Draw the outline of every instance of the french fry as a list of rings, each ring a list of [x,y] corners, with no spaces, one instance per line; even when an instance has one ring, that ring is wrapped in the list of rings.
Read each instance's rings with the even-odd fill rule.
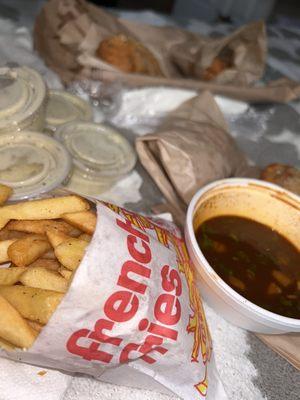
[[[35,331],[29,326],[19,313],[4,297],[0,296],[0,337],[18,347],[23,348],[27,348],[31,347],[37,335]]]
[[[28,265],[28,268],[35,267],[42,267],[53,271],[57,271],[59,269],[60,265],[58,261],[53,259],[40,258]],[[20,268],[19,266],[18,268]]]
[[[9,240],[5,240],[0,242],[0,264],[5,263],[9,261],[10,261],[9,254],[8,256],[8,251],[9,247],[17,240],[11,239]]]
[[[58,270],[58,271],[66,280],[70,280],[73,274],[73,272],[68,269],[67,269],[62,266],[60,266]]]
[[[15,346],[11,343],[1,338],[0,339],[0,349],[5,349],[3,350],[11,351],[15,349]]]
[[[81,212],[77,212],[64,214],[62,215],[62,219],[79,229],[88,234],[92,235],[94,232],[96,227],[97,217],[93,212],[89,211],[83,211]]]
[[[6,227],[1,230],[0,231],[0,241],[5,240],[15,239],[19,239],[27,236],[27,233],[17,231],[13,230],[8,230],[7,227]]]
[[[58,245],[67,240],[71,239],[71,237],[65,234],[65,233],[53,228],[51,228],[46,231],[46,233],[47,237],[53,248],[57,247]]]
[[[44,327],[45,326],[37,322],[29,320],[30,319],[25,319],[25,320],[28,324],[30,326],[37,332],[40,333],[41,331]]]
[[[82,233],[84,234],[81,234],[78,238],[82,240],[86,240],[84,241],[90,242],[92,238],[92,236],[86,233]]]
[[[7,185],[0,184],[0,205],[4,204],[8,199],[11,195],[13,191],[10,187],[6,186]]]
[[[90,211],[90,205],[86,200],[74,195],[62,197],[24,202],[0,207],[0,263],[11,262],[11,266],[7,268],[0,268],[0,348],[10,351],[16,348],[29,348],[50,318],[62,299],[69,286],[69,282],[72,278],[84,255],[96,227],[97,215]],[[5,202],[11,193],[10,189],[0,184],[0,205]]]
[[[44,254],[51,249],[51,246],[44,236],[38,235],[33,235],[25,238],[14,241],[9,247],[7,251],[10,262],[11,260],[17,267],[24,267],[32,263]]]
[[[36,234],[46,234],[47,229],[55,229],[66,234],[70,236],[77,236],[81,233],[78,229],[64,221],[50,220],[45,219],[43,220],[13,220],[8,223],[5,228],[10,231],[17,231]]]
[[[24,318],[37,322],[41,324],[46,324],[61,301],[63,297],[63,294],[55,291],[47,290],[19,285],[13,286],[0,286],[0,295],[4,297]],[[0,338],[1,336],[1,330],[0,332]]]
[[[52,271],[42,267],[33,267],[29,268],[21,275],[20,280],[21,283],[26,286],[37,288],[49,290],[53,290],[58,292],[65,293],[68,288],[68,281],[64,278],[56,271]]]
[[[20,279],[21,275],[25,272],[26,268],[20,267],[11,267],[9,268],[1,268],[0,271],[0,285],[10,286],[20,281]]]
[[[0,208],[0,229],[6,225],[11,220],[34,220],[53,219],[60,218],[64,214],[72,212],[77,212],[89,210],[90,207],[87,201],[75,195],[68,196],[30,201],[4,206]]]
[[[54,249],[55,254],[59,262],[65,267],[70,270],[76,270],[79,265],[85,253],[86,248],[89,243],[84,240],[73,238],[62,243]]]

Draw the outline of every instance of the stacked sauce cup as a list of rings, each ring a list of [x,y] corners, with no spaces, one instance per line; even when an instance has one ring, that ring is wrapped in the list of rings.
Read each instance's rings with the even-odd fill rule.
[[[13,68],[3,67],[0,71],[0,134],[23,130],[42,130],[45,122],[45,111],[47,96],[47,90],[46,85],[39,73],[30,68],[24,67],[17,67]]]
[[[85,195],[97,195],[108,189],[135,167],[136,155],[130,144],[120,133],[106,125],[92,123],[93,113],[91,105],[86,101],[77,96],[62,90],[48,90],[44,81],[40,74],[30,67],[0,67],[0,182],[12,187],[14,191],[11,201],[37,197],[60,186],[64,186],[78,193]]]

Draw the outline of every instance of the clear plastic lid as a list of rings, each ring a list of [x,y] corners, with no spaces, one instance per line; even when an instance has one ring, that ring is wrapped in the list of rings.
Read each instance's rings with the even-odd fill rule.
[[[93,117],[93,112],[91,107],[89,103],[77,96],[62,90],[50,90],[48,95],[48,99],[46,109],[46,122],[49,127],[55,128],[63,124],[73,121],[77,120],[82,121],[91,121]]]
[[[115,180],[132,170],[136,162],[136,154],[129,142],[120,133],[108,126],[101,124],[78,122],[72,122],[62,126],[55,132],[55,137],[63,143],[73,158],[73,162],[81,174],[90,180],[95,178],[99,181]]]
[[[13,188],[13,195],[10,200],[15,200],[26,199],[32,197],[36,197],[43,193],[47,192],[54,189],[66,181],[70,174],[71,166],[71,157],[63,145],[55,139],[40,133],[27,131],[24,131],[16,133],[0,135],[0,182]]]
[[[46,86],[41,76],[35,70],[25,67],[18,67],[14,68],[2,67],[0,71],[0,131],[8,130],[13,127],[22,129],[24,125],[30,124],[30,120],[32,117],[36,118],[36,114],[41,108],[44,103],[46,96]]]

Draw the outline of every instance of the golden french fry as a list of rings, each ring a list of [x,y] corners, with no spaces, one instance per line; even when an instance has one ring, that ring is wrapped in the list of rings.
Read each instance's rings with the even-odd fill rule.
[[[62,243],[54,249],[55,254],[59,262],[65,267],[70,270],[75,270],[79,265],[85,253],[86,248],[89,243],[84,240],[73,238]]]
[[[73,271],[71,271],[68,269],[67,269],[62,266],[60,266],[58,270],[58,271],[65,279],[69,281],[71,278],[73,274]]]
[[[12,239],[10,240],[5,240],[0,242],[0,265],[1,263],[5,263],[11,260],[8,254],[8,250],[9,248],[16,240]]]
[[[32,321],[28,319],[25,319],[25,320],[28,324],[30,326],[37,332],[40,333],[41,331],[44,327],[45,326],[35,321]]]
[[[65,293],[68,288],[68,281],[64,278],[56,271],[52,271],[42,267],[30,267],[24,272],[20,278],[20,281],[23,285],[31,287],[49,290],[53,290],[59,292]]]
[[[55,291],[47,290],[19,285],[13,286],[0,286],[0,295],[4,297],[24,318],[46,325],[55,310],[63,298],[63,294]],[[1,337],[1,330],[0,335]]]
[[[40,258],[33,262],[34,263],[29,264],[27,268],[36,267],[42,267],[53,271],[57,271],[59,269],[60,265],[57,260],[48,259],[44,258]],[[20,268],[19,266],[18,268]]]
[[[85,211],[90,208],[89,203],[85,200],[75,195],[71,195],[69,196],[61,197],[31,201],[23,202],[15,204],[4,206],[0,208],[0,229],[6,225],[11,220],[33,220],[54,219],[59,218],[65,213]]]
[[[92,238],[92,236],[86,233],[82,233],[84,234],[81,234],[78,238],[82,240],[86,240],[84,241],[90,242]]]
[[[8,199],[11,195],[13,191],[12,188],[9,187],[5,185],[1,184],[0,185],[0,205],[4,204]]]
[[[70,236],[77,236],[81,233],[78,229],[64,221],[50,220],[45,219],[43,220],[12,220],[6,225],[5,229],[10,230],[38,234],[46,234],[47,229],[55,229],[66,234]]]
[[[5,240],[15,239],[19,239],[27,236],[27,233],[17,231],[13,230],[8,230],[7,227],[6,227],[1,230],[0,231],[0,241]]]
[[[16,240],[13,244],[10,245],[7,251],[10,262],[11,260],[17,267],[23,267],[28,265],[32,263],[44,254],[51,249],[51,244],[42,236],[35,235],[24,238]]]
[[[57,247],[58,245],[67,240],[71,239],[71,237],[65,234],[65,233],[53,228],[51,228],[46,231],[46,233],[47,237],[53,248]]]
[[[36,337],[36,333],[26,322],[15,308],[4,297],[0,296],[0,337],[18,347],[23,348],[27,348],[31,347]]]
[[[15,349],[15,346],[11,343],[1,338],[0,339],[0,349],[5,349],[3,350],[11,351]]]
[[[13,285],[16,283],[20,281],[20,279],[21,275],[25,272],[26,268],[20,267],[12,267],[8,268],[1,268],[0,271],[0,285]]]
[[[77,212],[64,214],[60,217],[64,220],[84,232],[92,235],[94,233],[96,226],[97,218],[96,214],[90,211],[84,211],[80,212]]]

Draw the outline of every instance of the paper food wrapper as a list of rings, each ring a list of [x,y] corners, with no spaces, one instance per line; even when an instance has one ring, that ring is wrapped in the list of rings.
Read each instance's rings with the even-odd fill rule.
[[[174,27],[156,27],[120,19],[98,7],[83,0],[52,0],[47,2],[36,19],[34,34],[35,47],[48,66],[57,72],[65,83],[85,78],[110,82],[118,80],[128,86],[159,86],[163,85],[196,90],[206,90],[246,101],[261,102],[282,102],[289,101],[300,96],[300,84],[286,79],[272,82],[267,86],[253,86],[254,83],[262,77],[265,65],[267,43],[264,22],[254,22],[239,29],[228,36],[220,38],[208,38]],[[137,41],[150,50],[159,64],[163,77],[156,77],[122,72],[99,58],[95,53],[101,41],[121,33]],[[225,68],[218,73],[207,77],[207,69],[211,67],[216,59],[227,63]]]
[[[156,132],[136,138],[136,147],[140,161],[158,186],[172,208],[177,211],[172,213],[176,218],[176,222],[184,223],[185,210],[195,192],[205,185],[215,180],[233,176],[240,176],[251,175],[245,156],[238,148],[233,138],[229,135],[226,122],[212,95],[208,91],[184,103],[177,109],[169,114]]]
[[[128,74],[118,73],[114,71],[94,70],[90,71],[84,68],[79,74],[78,79],[85,79],[100,80],[111,84],[117,80],[126,87],[131,87],[135,88],[149,86],[162,86],[201,91],[210,91],[211,93],[226,96],[234,99],[252,103],[285,103],[300,98],[300,83],[286,78],[281,78],[270,82],[266,85],[237,86],[233,85],[212,83],[208,83],[191,79],[171,79],[134,74]]]
[[[28,363],[67,371],[84,373],[107,382],[157,390],[168,393],[173,392],[184,399],[201,399],[222,400],[227,398],[217,373],[213,358],[211,341],[199,293],[196,287],[193,270],[182,238],[178,230],[173,225],[157,223],[152,220],[112,205],[97,202],[97,225],[93,238],[66,294],[47,325],[40,334],[31,348],[26,351],[5,352],[1,350],[1,356]]]

